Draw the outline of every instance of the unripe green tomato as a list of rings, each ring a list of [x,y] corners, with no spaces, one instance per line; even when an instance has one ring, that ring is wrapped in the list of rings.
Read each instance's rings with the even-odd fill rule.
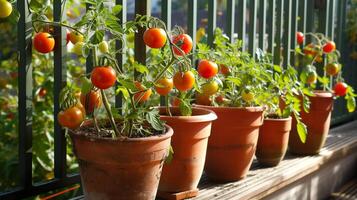
[[[99,46],[98,46],[101,53],[108,53],[109,51],[109,46],[107,42],[105,41],[101,41],[103,42],[99,43]]]
[[[82,52],[84,44],[83,42],[78,42],[73,46],[72,50],[72,54],[73,53],[79,56],[82,56],[83,54]]]

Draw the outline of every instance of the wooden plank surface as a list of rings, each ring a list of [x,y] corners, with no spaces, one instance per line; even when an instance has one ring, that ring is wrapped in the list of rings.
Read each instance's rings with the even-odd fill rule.
[[[297,157],[288,153],[283,161],[276,167],[266,168],[262,168],[255,159],[246,179],[236,182],[221,184],[213,183],[204,177],[202,179],[199,186],[200,191],[199,196],[192,199],[218,199],[222,200],[225,199],[229,200],[236,199],[247,199],[261,197],[270,194],[291,183],[299,179],[320,169],[323,165],[343,157],[357,150],[357,121],[355,121],[331,130],[324,148],[321,151],[319,155],[311,156]]]
[[[319,155],[311,156],[304,156],[300,157],[292,155],[288,153],[279,166],[273,167],[261,167],[255,159],[246,178],[242,180],[235,182],[219,184],[219,183],[210,182],[204,174],[199,185],[199,195],[191,199],[196,200],[210,200],[259,199],[272,193],[312,173],[317,171],[325,165],[357,151],[357,121],[355,121],[332,129],[329,134],[325,145]],[[357,191],[347,189],[347,191],[354,192],[354,196]],[[83,197],[80,197],[74,200],[83,199]]]

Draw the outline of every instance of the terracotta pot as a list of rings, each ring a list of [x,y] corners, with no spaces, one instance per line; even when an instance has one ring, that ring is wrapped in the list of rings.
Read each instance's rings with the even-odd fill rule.
[[[70,135],[72,139],[74,148],[74,152],[77,157],[79,165],[85,199],[90,200],[96,200],[100,199],[107,200],[114,200],[122,199],[129,200],[146,199],[150,200],[155,199],[164,160],[167,155],[173,130],[168,126],[166,126],[166,133],[162,135],[143,138],[127,138],[122,140],[107,138],[87,137],[85,132],[71,132]]]
[[[161,119],[173,128],[174,132],[171,143],[174,153],[172,161],[164,165],[159,187],[159,191],[168,192],[170,193],[187,191],[192,190],[197,188],[201,176],[203,172],[207,148],[208,138],[210,136],[212,121],[218,118],[216,114],[210,110],[198,108],[193,108],[192,116],[179,116],[179,111],[178,107],[171,107],[170,110],[173,116],[166,116],[166,108],[162,107],[160,109]]]
[[[233,108],[235,107],[221,107],[203,106],[199,105],[200,108],[208,108],[215,112],[218,118],[217,120],[213,122],[211,135],[209,139],[206,161],[205,170],[208,177],[213,180],[223,182],[234,181],[239,180],[245,177],[251,165],[256,148],[259,132],[259,128],[263,122],[263,108],[261,107]]]
[[[304,155],[311,155],[318,154],[323,146],[326,140],[327,135],[329,131],[330,124],[331,118],[331,112],[333,108],[333,94],[329,92],[315,91],[315,97],[309,97],[311,102],[309,114],[301,110],[301,115],[302,121],[307,127],[308,132],[305,144],[301,142],[296,127],[296,121],[297,120],[293,119],[292,128],[289,141],[289,151],[295,154]]]
[[[256,157],[260,164],[267,166],[277,166],[284,157],[287,150],[289,138],[289,133],[291,129],[292,117],[282,119],[264,119],[264,123],[260,128],[257,148],[256,153]]]

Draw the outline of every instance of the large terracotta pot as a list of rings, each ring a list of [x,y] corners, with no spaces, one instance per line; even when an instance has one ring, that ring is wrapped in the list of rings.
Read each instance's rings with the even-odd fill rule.
[[[331,118],[331,112],[333,108],[333,94],[329,92],[317,91],[314,92],[315,96],[313,97],[309,97],[311,102],[309,114],[301,110],[301,115],[302,121],[307,127],[308,132],[306,140],[306,143],[302,143],[298,135],[296,127],[296,121],[297,120],[293,119],[292,128],[289,141],[289,151],[295,154],[304,155],[311,155],[318,154],[323,146],[326,140],[327,135],[329,131],[330,124]]]
[[[263,122],[263,108],[261,107],[233,108],[235,107],[221,107],[203,106],[199,105],[198,107],[210,109],[215,112],[218,118],[217,120],[213,122],[211,135],[209,139],[206,161],[205,170],[208,177],[213,180],[223,182],[234,181],[239,180],[245,177],[251,165],[256,148],[259,132],[259,128]]]
[[[289,138],[289,133],[291,129],[292,117],[280,119],[264,119],[264,123],[260,128],[257,148],[256,153],[256,157],[260,164],[267,166],[277,166],[284,157],[287,150]]]
[[[74,148],[74,152],[77,157],[79,165],[85,199],[90,200],[118,200],[122,199],[129,200],[138,200],[136,199],[150,200],[155,199],[164,160],[167,155],[173,130],[168,126],[166,126],[166,133],[162,135],[154,136],[143,138],[127,138],[122,140],[107,138],[89,137],[85,131],[70,132]]]
[[[173,193],[193,190],[197,188],[201,176],[203,172],[207,148],[208,138],[210,136],[212,121],[218,118],[216,114],[210,110],[199,108],[193,108],[192,116],[180,116],[178,107],[171,107],[170,110],[173,116],[167,116],[166,108],[162,107],[160,109],[161,119],[173,128],[174,132],[171,144],[174,151],[173,158],[171,162],[164,165],[158,191],[163,192]]]

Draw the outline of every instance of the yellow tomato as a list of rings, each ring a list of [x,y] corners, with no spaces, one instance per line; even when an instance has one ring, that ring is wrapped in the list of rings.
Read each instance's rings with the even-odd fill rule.
[[[219,88],[218,83],[214,81],[212,81],[203,85],[202,86],[202,94],[209,96],[214,94],[217,93],[217,92]]]
[[[81,56],[83,55],[82,52],[84,44],[83,42],[79,42],[75,44],[72,49],[72,53],[77,54],[75,55]]]
[[[79,42],[83,42],[84,38],[83,35],[75,31],[72,31],[70,34],[70,41],[74,44],[78,43]]]
[[[9,1],[4,0],[0,0],[0,18],[5,18],[9,16],[12,12],[12,7],[11,3],[7,2]]]

